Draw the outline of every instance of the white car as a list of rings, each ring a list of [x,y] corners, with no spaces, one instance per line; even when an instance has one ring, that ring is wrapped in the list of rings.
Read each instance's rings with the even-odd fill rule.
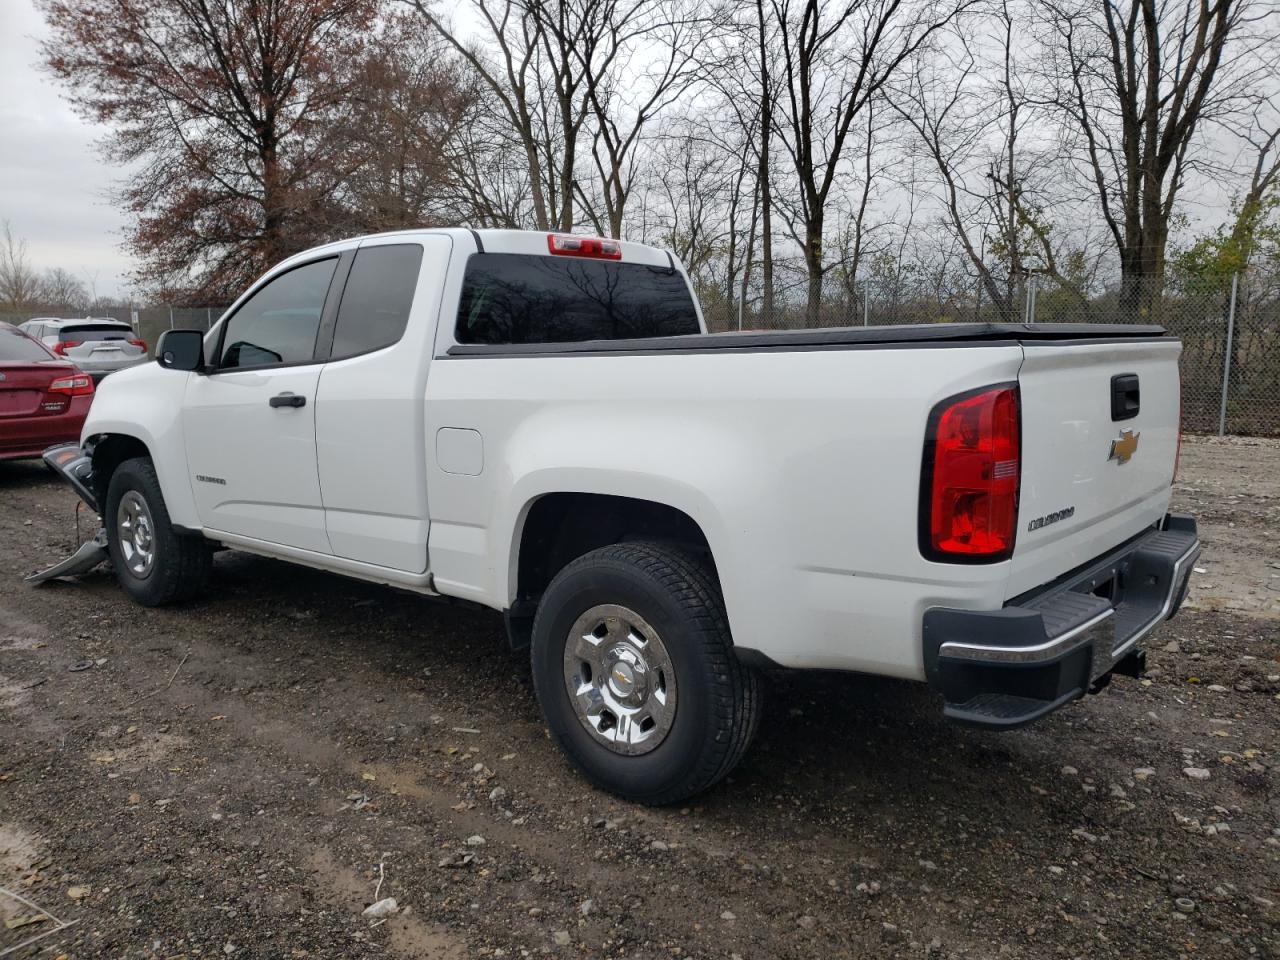
[[[42,342],[60,356],[64,356],[97,382],[108,374],[146,361],[148,357],[147,345],[128,323],[107,318],[60,319],[52,318],[38,318],[19,324],[19,329]]]
[[[955,721],[996,729],[1027,723],[1143,665],[1142,640],[1179,607],[1199,545],[1193,519],[1167,513],[1179,444],[1179,340],[1145,326],[952,324],[708,335],[683,267],[666,252],[630,242],[527,232],[435,229],[363,237],[304,252],[275,267],[250,288],[211,330],[165,333],[154,363],[111,377],[100,390],[79,444],[45,454],[105,521],[98,543],[45,575],[79,571],[109,555],[122,588],[148,606],[188,598],[206,588],[215,544],[428,594],[464,599],[504,612],[511,643],[531,647],[533,679],[548,727],[567,754],[594,783],[643,803],[672,803],[713,785],[742,757],[760,717],[756,675],[761,666],[857,671],[930,682]]]

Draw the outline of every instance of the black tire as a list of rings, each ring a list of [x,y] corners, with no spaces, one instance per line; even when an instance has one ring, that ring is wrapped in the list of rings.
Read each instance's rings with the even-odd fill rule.
[[[743,756],[759,724],[759,691],[755,672],[741,664],[734,652],[721,592],[713,576],[695,556],[665,545],[635,542],[602,547],[573,561],[555,577],[543,595],[535,616],[531,648],[532,676],[547,726],[564,752],[593,784],[629,800],[654,805],[673,804],[709,788],[728,774]],[[659,633],[676,673],[678,694],[671,728],[657,747],[638,756],[623,756],[598,741],[579,720],[566,685],[563,657],[571,628],[583,613],[600,604],[621,604],[638,614]]]
[[[149,458],[140,457],[125,461],[118,466],[110,480],[103,519],[108,535],[108,550],[119,585],[135,600],[146,606],[160,606],[193,598],[205,590],[212,567],[212,553],[203,538],[178,534],[173,528],[153,465]],[[134,574],[126,561],[120,540],[118,517],[121,500],[131,492],[142,498],[150,515],[154,558],[144,575]]]

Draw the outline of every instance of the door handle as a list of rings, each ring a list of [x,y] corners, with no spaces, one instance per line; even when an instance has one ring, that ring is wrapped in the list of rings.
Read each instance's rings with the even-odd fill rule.
[[[305,406],[306,402],[305,396],[297,395],[289,392],[285,392],[269,398],[269,406],[273,408],[286,407],[290,407],[299,408]]]

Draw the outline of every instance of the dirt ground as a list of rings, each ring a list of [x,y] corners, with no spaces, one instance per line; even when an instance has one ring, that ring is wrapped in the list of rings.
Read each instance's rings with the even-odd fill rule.
[[[10,956],[88,958],[628,957],[633,958],[1280,958],[1280,804],[1274,771],[1280,752],[1280,443],[1237,439],[1186,443],[1176,502],[1200,515],[1206,546],[1187,609],[1152,638],[1148,679],[1126,679],[1026,730],[994,735],[945,724],[936,697],[919,685],[842,675],[771,675],[762,734],[733,779],[684,809],[636,808],[586,786],[562,761],[541,726],[524,656],[506,649],[499,618],[245,555],[220,553],[210,598],[182,609],[148,610],[129,604],[105,570],[74,583],[29,589],[20,576],[67,554],[74,542],[74,498],[36,464],[0,465],[0,885],[71,925]],[[0,951],[55,927],[54,920],[1,894]],[[361,915],[366,905],[394,896],[401,911],[384,922]]]

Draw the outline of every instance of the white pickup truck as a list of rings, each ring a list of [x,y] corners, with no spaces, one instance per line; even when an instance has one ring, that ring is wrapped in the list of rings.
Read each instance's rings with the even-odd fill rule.
[[[112,376],[100,388],[78,444],[50,449],[45,458],[104,519],[100,537],[43,577],[81,571],[108,555],[122,587],[144,605],[174,602],[205,590],[218,545],[422,593],[459,598],[504,612],[511,644],[530,647],[535,687],[548,727],[571,760],[596,784],[643,803],[673,803],[718,782],[744,754],[759,719],[756,673],[763,666],[855,671],[930,682],[953,720],[996,729],[1025,724],[1143,665],[1142,639],[1179,607],[1199,547],[1194,520],[1167,512],[1179,445],[1179,340],[1145,326],[952,324],[708,335],[684,269],[668,253],[635,243],[529,232],[434,229],[363,237],[303,252],[270,270],[209,331],[169,331],[153,362]]]

